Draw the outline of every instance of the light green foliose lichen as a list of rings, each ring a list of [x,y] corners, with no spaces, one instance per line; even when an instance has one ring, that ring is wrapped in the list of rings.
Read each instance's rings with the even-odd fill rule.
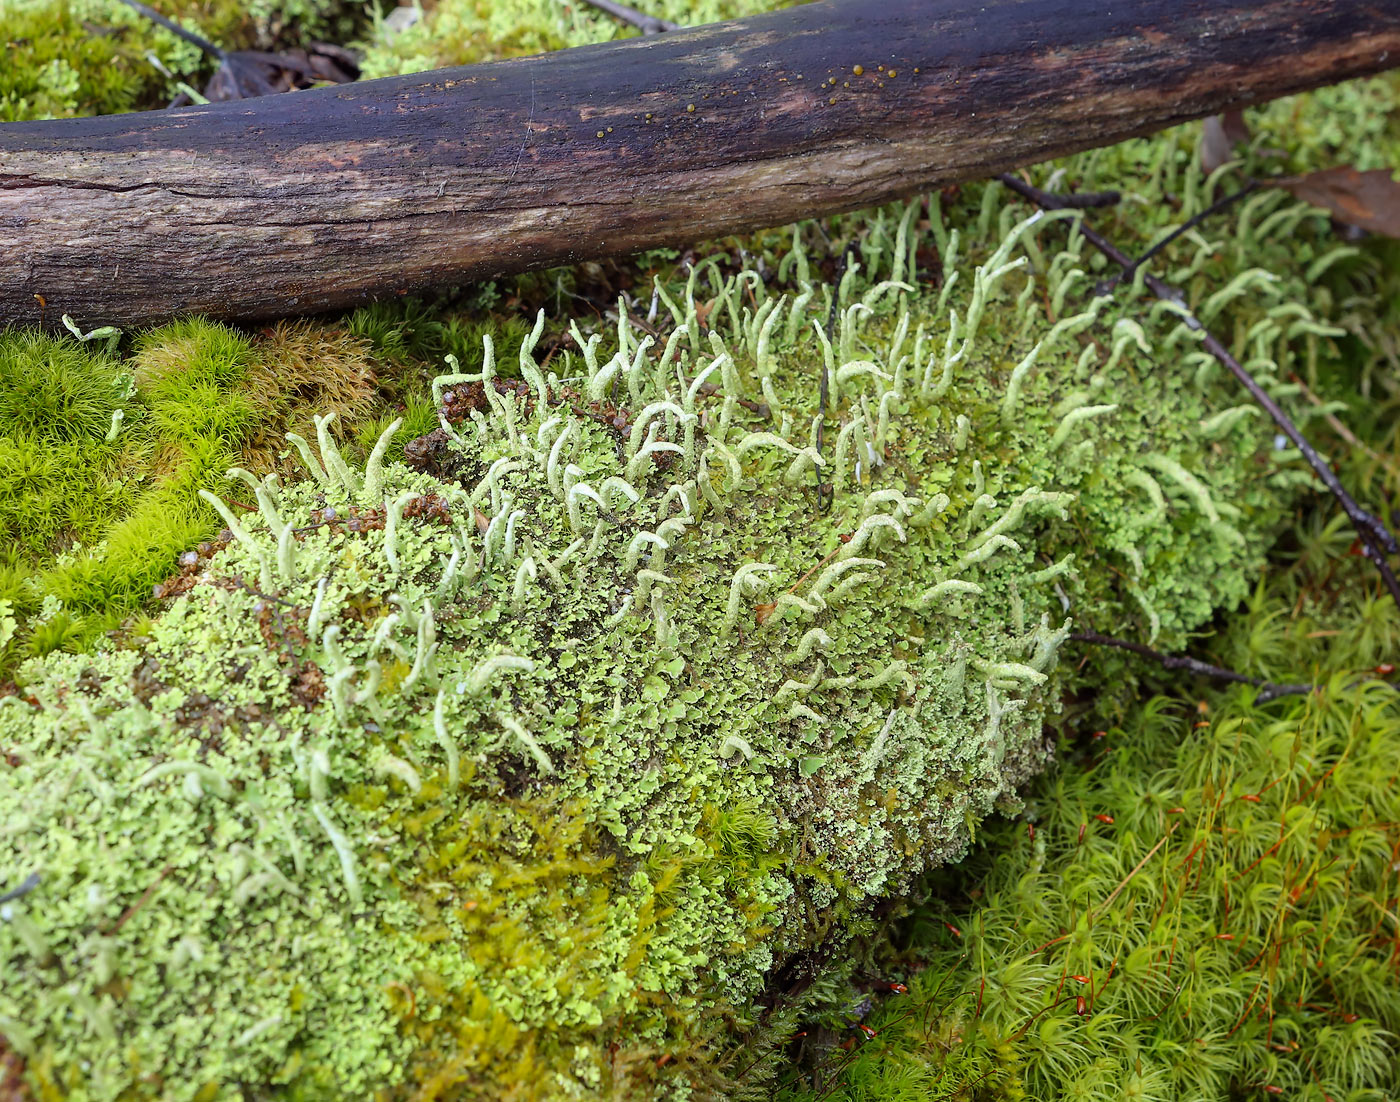
[[[403,1095],[492,1098],[523,1082],[549,1097],[712,1094],[742,1069],[704,1069],[705,1045],[727,1013],[745,1020],[774,963],[830,940],[930,864],[959,857],[980,820],[1047,759],[1043,731],[1065,685],[1057,654],[1072,624],[1177,643],[1214,608],[1237,600],[1304,474],[1256,418],[1229,425],[1230,449],[1199,440],[1199,423],[1235,399],[1172,348],[1182,329],[1174,315],[1097,301],[1048,326],[1035,318],[1083,252],[1052,219],[1011,208],[1001,246],[960,271],[951,234],[912,207],[874,225],[865,252],[879,268],[842,282],[831,342],[822,329],[830,298],[798,251],[777,272],[793,292],[771,291],[758,274],[704,263],[659,303],[658,337],[627,325],[542,369],[525,341],[512,380],[495,386],[492,354],[435,387],[450,409],[481,407],[449,427],[459,486],[373,458],[363,471],[345,465],[322,420],[319,448],[302,447],[315,478],[286,486],[242,475],[220,504],[234,540],[128,649],[32,661],[0,708],[0,735],[11,763],[0,801],[6,884],[37,872],[39,887],[4,905],[0,1028],[38,1086],[65,1098]],[[945,290],[911,291],[909,262],[921,243],[944,252]],[[831,387],[822,449],[817,449],[818,369],[829,354]]]
[[[1400,701],[1391,660],[1400,649],[1400,616],[1393,601],[1374,599],[1374,567],[1329,542],[1326,503],[1306,512],[1251,594],[1209,643],[1211,658],[1252,674],[1312,677],[1319,689],[1266,702],[1255,687],[1167,679],[1172,694],[1143,700],[1097,733],[1081,720],[1063,733],[1063,763],[1028,785],[1023,815],[992,823],[968,860],[929,875],[911,921],[895,925],[881,959],[858,972],[826,1024],[804,1019],[799,1057],[773,1096],[787,1102],[910,1102],[958,1096],[981,1102],[1165,1102],[1283,1097],[1309,1102],[1390,1100],[1400,1082],[1400,1000],[1394,927],[1378,908],[1395,899],[1400,816],[1394,764],[1400,741]],[[1400,392],[1398,379],[1385,398],[1392,417]]]

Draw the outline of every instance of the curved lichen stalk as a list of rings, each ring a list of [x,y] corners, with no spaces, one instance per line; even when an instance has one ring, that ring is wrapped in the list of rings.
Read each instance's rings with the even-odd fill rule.
[[[292,435],[311,477],[291,485],[252,480],[259,509],[239,515],[209,494],[235,539],[132,648],[29,665],[21,694],[0,699],[0,737],[13,761],[0,796],[7,873],[40,872],[41,887],[5,907],[0,1029],[36,1075],[78,1099],[140,1095],[155,1075],[166,1097],[216,1099],[288,1082],[298,1097],[366,1096],[378,1089],[493,1096],[528,1060],[542,1096],[585,1097],[608,1092],[632,1055],[699,1045],[712,1009],[749,1003],[776,961],[840,932],[846,919],[967,847],[970,829],[1048,758],[1042,730],[1065,685],[1056,657],[1072,625],[1111,625],[1176,644],[1216,606],[1238,598],[1290,495],[1255,478],[1270,458],[1263,432],[1229,454],[1201,449],[1194,434],[1218,396],[1184,386],[1192,368],[1144,355],[1172,319],[1117,318],[1105,303],[1020,340],[1028,248],[1054,249],[1053,219],[1028,219],[963,283],[976,301],[952,308],[906,283],[917,234],[906,212],[886,268],[843,281],[832,310],[848,328],[825,344],[823,299],[808,282],[788,301],[748,275],[727,284],[757,303],[713,312],[702,334],[694,285],[665,297],[675,324],[659,371],[623,320],[614,357],[576,329],[593,401],[625,382],[636,412],[621,434],[602,426],[522,349],[528,400],[496,392],[489,338],[481,371],[439,378],[433,392],[480,386],[486,410],[450,442],[481,478],[458,489],[384,459],[391,428],[358,473],[318,419],[318,449]],[[829,353],[833,378],[826,451],[816,447],[816,370]],[[641,1087],[668,1093],[681,1073],[650,1057]],[[1128,581],[1092,563],[1130,555],[1138,567]],[[1079,329],[1123,334],[1100,352]],[[822,512],[816,484],[831,474],[832,508]]]

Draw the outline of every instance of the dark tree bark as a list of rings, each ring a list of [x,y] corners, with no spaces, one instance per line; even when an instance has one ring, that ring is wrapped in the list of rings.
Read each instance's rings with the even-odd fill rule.
[[[0,126],[0,323],[55,323],[62,312],[87,325],[144,323],[187,312],[248,319],[319,311],[539,267],[672,244],[855,208],[1137,135],[1217,111],[1385,69],[1400,61],[1400,0],[996,0],[825,0],[756,18],[535,57],[205,107]]]

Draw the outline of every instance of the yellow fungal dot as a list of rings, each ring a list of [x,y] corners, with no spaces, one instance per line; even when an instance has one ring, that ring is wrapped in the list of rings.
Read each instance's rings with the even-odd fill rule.
[[[610,126],[606,128],[608,133],[610,133],[613,131],[613,127]]]
[[[829,100],[829,105],[835,105],[837,101],[836,97],[832,96]]]
[[[864,69],[862,65],[858,64],[853,67],[853,71],[854,75],[859,76],[863,75]]]
[[[897,70],[891,68],[888,72],[888,76],[891,78],[897,77]]]
[[[598,131],[596,136],[601,139],[606,135],[603,130]]]
[[[695,105],[691,102],[687,107],[687,112],[693,113],[695,110]]]

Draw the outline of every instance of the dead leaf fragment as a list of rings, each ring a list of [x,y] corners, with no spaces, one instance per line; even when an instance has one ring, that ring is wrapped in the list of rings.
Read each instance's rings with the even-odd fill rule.
[[[1234,108],[1205,120],[1200,141],[1200,156],[1202,168],[1207,176],[1232,159],[1234,145],[1238,143],[1249,141],[1250,133],[1241,108]]]
[[[1297,198],[1329,211],[1340,221],[1393,238],[1400,238],[1400,184],[1393,179],[1389,169],[1379,169],[1362,172],[1349,165],[1291,177],[1284,177],[1268,182],[1289,192]]]

